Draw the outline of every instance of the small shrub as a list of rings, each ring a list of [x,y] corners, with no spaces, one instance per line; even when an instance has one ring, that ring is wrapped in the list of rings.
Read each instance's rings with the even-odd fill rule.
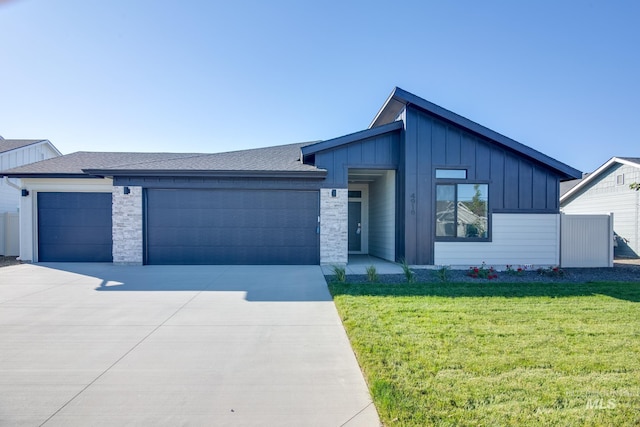
[[[545,268],[541,267],[537,269],[538,274],[541,275],[549,277],[564,277],[565,273],[559,266],[550,266],[552,267]]]
[[[335,265],[331,267],[335,276],[335,280],[340,283],[345,283],[346,281],[346,269],[347,268]]]
[[[483,261],[480,267],[470,267],[467,275],[473,278],[486,279],[490,280],[499,278],[494,268],[495,267],[491,267],[487,268],[486,263]]]
[[[510,275],[515,275],[519,276],[523,275],[527,268],[526,266],[520,266],[516,267],[513,265],[506,265],[506,273]]]
[[[435,275],[438,280],[442,282],[448,282],[450,278],[449,271],[450,273],[450,266],[442,265],[439,269],[435,270]]]
[[[403,258],[401,264],[402,269],[406,279],[408,283],[413,283],[415,280],[415,274],[410,268],[406,261],[407,260]]]
[[[375,265],[371,265],[366,268],[367,277],[368,281],[372,283],[376,283],[378,280],[378,276]]]

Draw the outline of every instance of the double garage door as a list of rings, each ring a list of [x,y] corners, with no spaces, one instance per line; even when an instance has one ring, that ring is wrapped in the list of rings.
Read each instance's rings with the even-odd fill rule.
[[[318,191],[212,190],[179,189],[175,190],[149,189],[145,192],[144,224],[145,264],[319,264],[319,236],[318,232],[319,196]],[[38,193],[38,248],[40,261],[112,262],[112,238],[111,193]]]
[[[319,196],[318,191],[214,190],[179,189],[174,190],[149,189],[146,193],[146,264],[319,264],[319,237],[318,232]]]

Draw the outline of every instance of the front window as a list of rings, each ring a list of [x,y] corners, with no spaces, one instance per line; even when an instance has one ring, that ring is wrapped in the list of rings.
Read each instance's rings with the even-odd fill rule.
[[[488,184],[468,184],[436,184],[436,237],[457,238],[467,238],[488,239],[488,229]]]

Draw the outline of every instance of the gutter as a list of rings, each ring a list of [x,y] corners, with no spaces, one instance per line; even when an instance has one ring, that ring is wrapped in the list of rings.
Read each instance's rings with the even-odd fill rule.
[[[327,174],[326,170],[322,169],[302,171],[267,171],[235,170],[140,170],[124,169],[120,170],[116,169],[82,169],[87,174],[100,177],[130,176],[165,177],[163,176],[179,177],[200,177],[223,178],[280,178],[293,179],[297,178],[318,179],[325,179]]]

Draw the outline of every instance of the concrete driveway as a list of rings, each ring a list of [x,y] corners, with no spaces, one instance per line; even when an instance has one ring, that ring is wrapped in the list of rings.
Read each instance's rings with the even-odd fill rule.
[[[28,264],[0,268],[0,425],[57,426],[119,425],[272,426],[379,426],[378,416],[318,266],[116,266],[109,264]]]

